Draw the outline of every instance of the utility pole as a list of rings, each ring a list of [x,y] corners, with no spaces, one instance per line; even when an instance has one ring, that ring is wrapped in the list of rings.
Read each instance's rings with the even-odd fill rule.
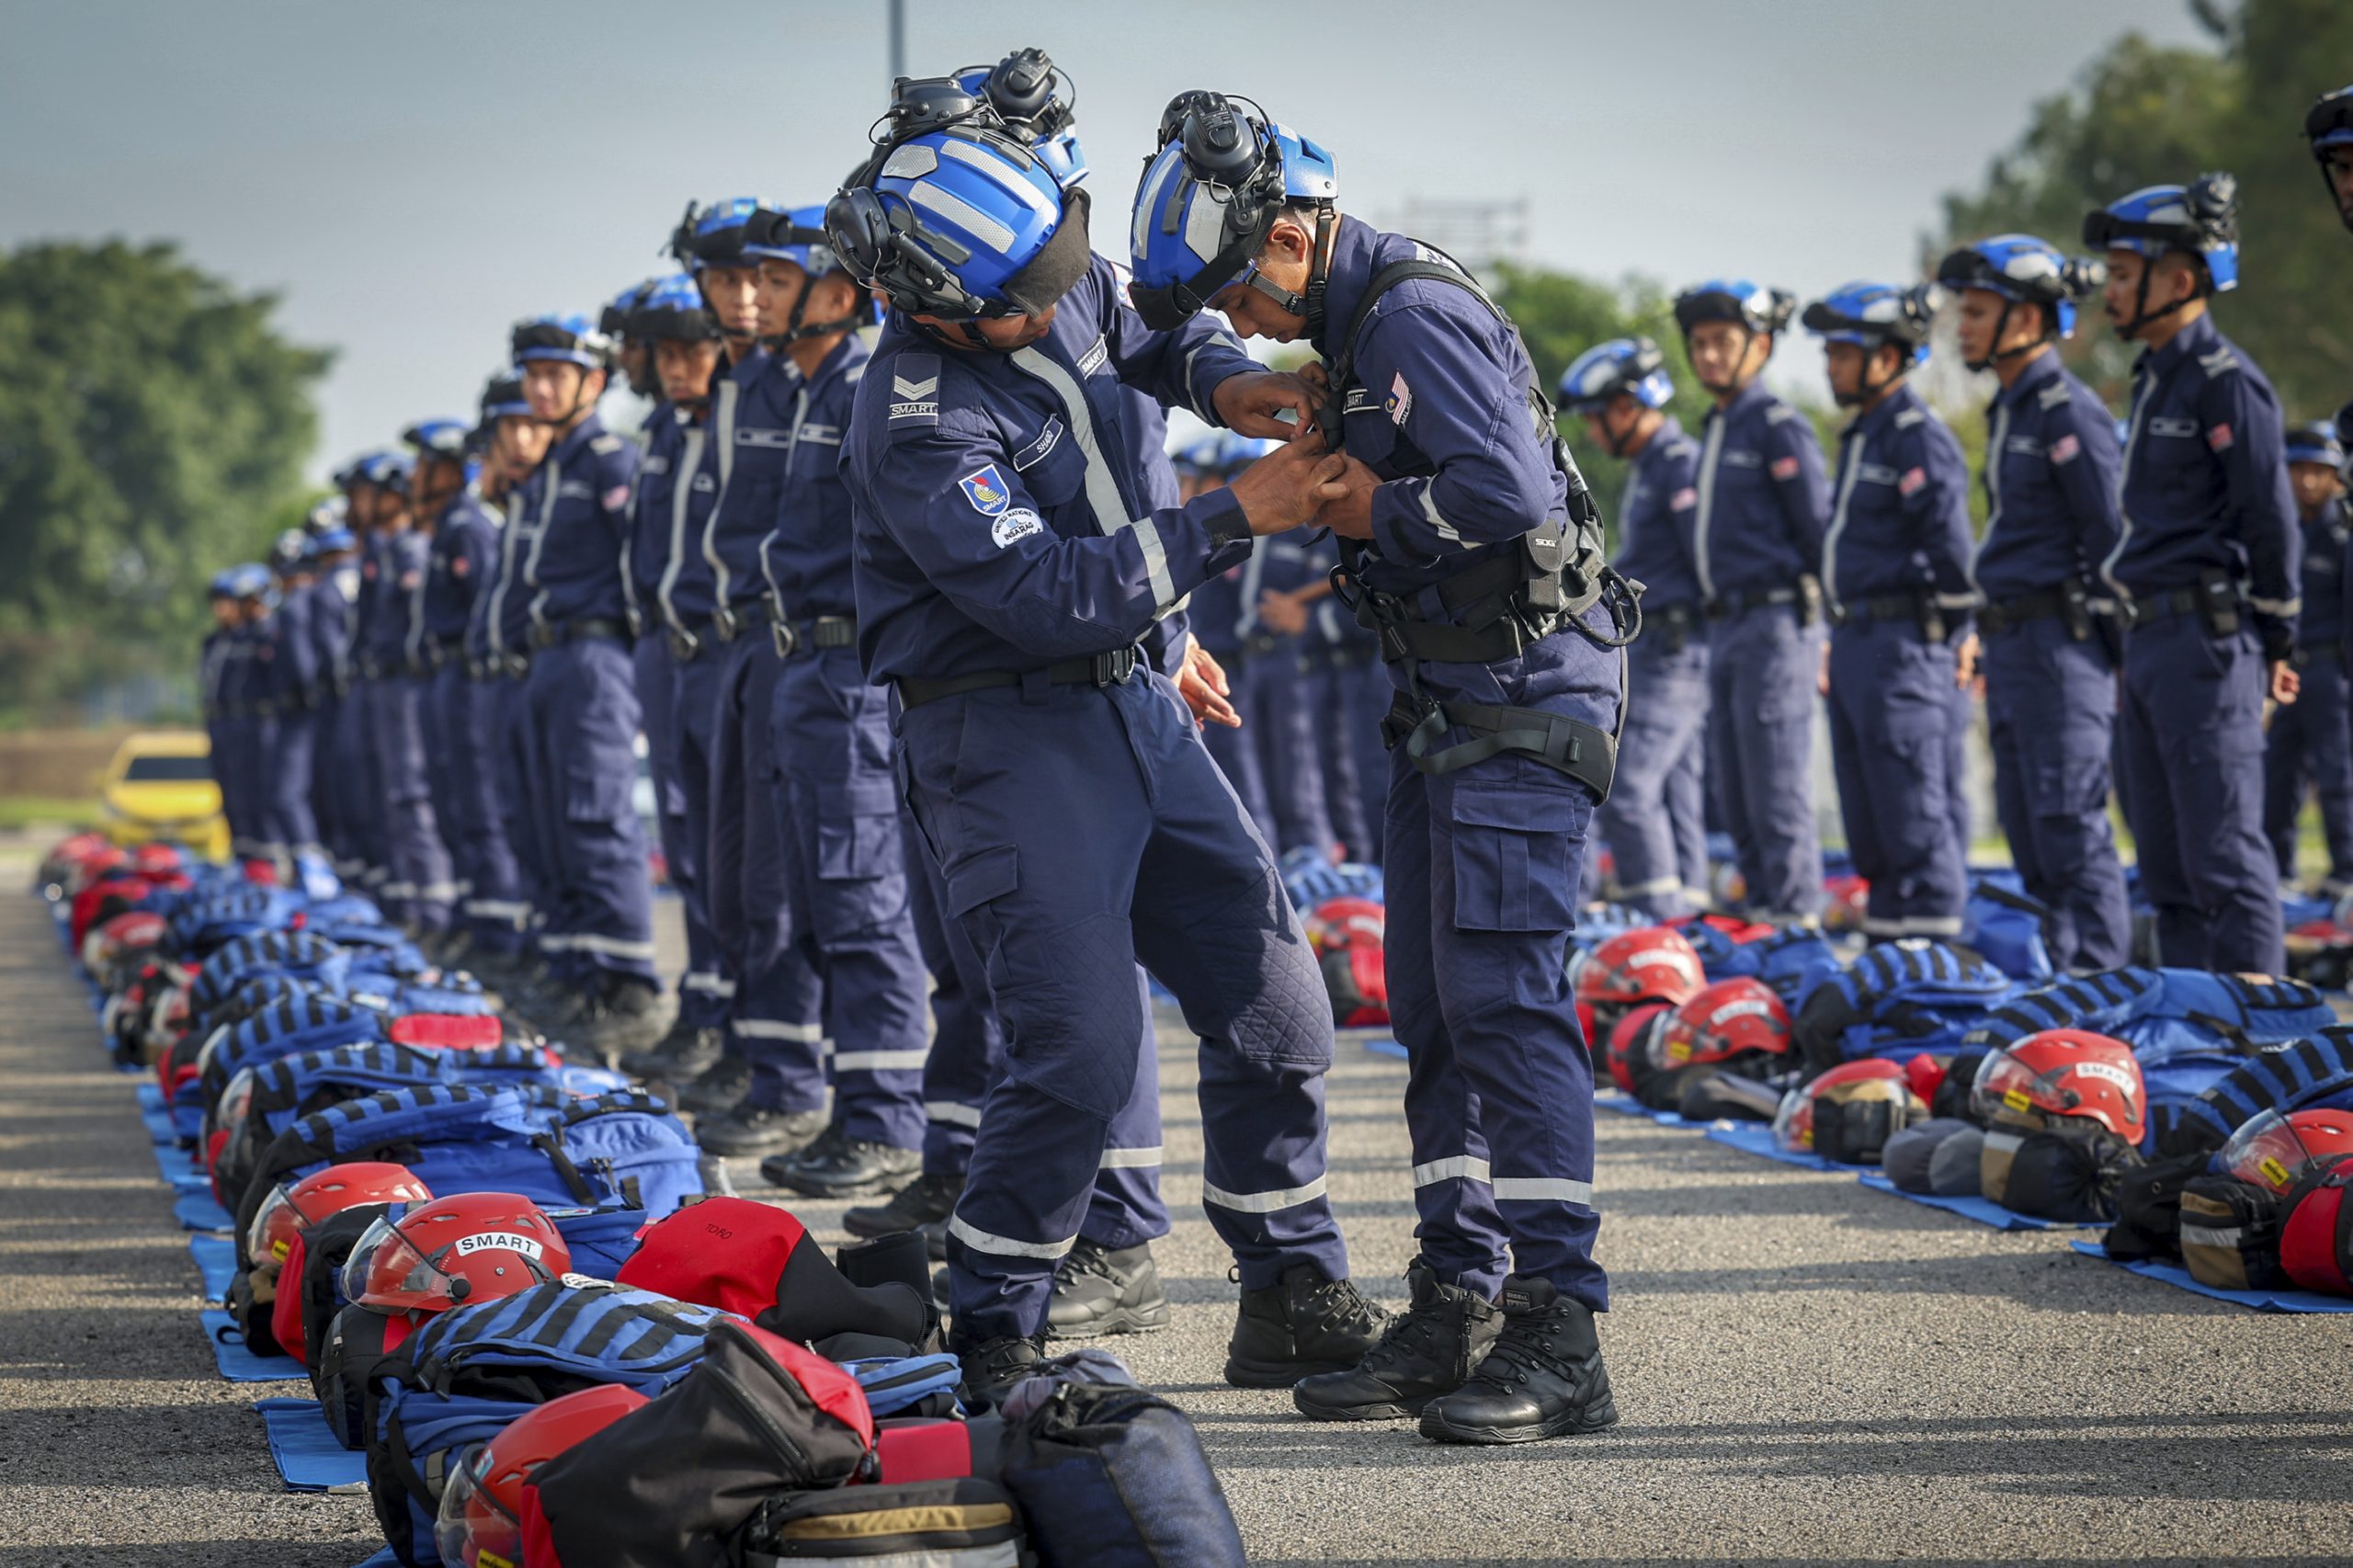
[[[889,0],[889,47],[891,76],[893,83],[906,74],[904,13],[905,0]]]

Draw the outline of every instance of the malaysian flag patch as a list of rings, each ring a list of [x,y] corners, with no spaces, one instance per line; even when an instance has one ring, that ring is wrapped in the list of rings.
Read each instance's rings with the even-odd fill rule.
[[[2227,423],[2222,423],[2206,431],[2206,440],[2211,449],[2220,452],[2234,445],[2234,437],[2232,426]]]
[[[1903,473],[1898,483],[1898,488],[1901,494],[1908,498],[1915,494],[1925,486],[1927,479],[1922,467],[1915,467]]]
[[[2062,465],[2072,460],[2079,455],[2080,444],[2077,437],[2071,433],[2052,443],[2049,453],[2051,461],[2055,465]]]
[[[1792,455],[1775,460],[1769,466],[1769,472],[1776,480],[1785,481],[1797,477],[1801,466],[1798,459]]]
[[[1669,509],[1678,511],[1695,507],[1697,501],[1697,489],[1692,486],[1686,486],[1674,493],[1669,501]]]

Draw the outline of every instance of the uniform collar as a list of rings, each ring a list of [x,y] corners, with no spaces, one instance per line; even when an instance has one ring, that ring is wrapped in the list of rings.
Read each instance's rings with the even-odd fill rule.
[[[807,380],[813,396],[832,381],[836,380],[865,360],[869,355],[868,347],[857,334],[847,334],[828,352]]]
[[[1671,414],[1665,416],[1661,425],[1633,460],[1638,464],[1646,464],[1664,456],[1667,447],[1685,437],[1685,433],[1677,417]]]
[[[1347,347],[1335,340],[1353,318],[1377,268],[1376,252],[1384,235],[1362,221],[1342,213],[1326,273],[1324,337],[1311,342],[1318,353],[1329,358]]]
[[[1870,437],[1879,435],[1893,427],[1899,415],[1920,405],[1920,400],[1907,375],[1886,397],[1868,412],[1858,416],[1849,426],[1847,434]]]
[[[592,413],[552,448],[549,455],[549,462],[560,466],[586,448],[589,443],[605,434],[605,428],[597,414]]]
[[[2058,377],[2063,368],[2056,346],[2027,362],[2011,384],[1997,391],[1993,403],[2019,406],[2038,393],[2043,385]]]
[[[2202,357],[2216,347],[2220,335],[2210,313],[2199,317],[2182,329],[2161,349],[2144,350],[2135,367],[2136,373],[2144,367],[2154,375],[2163,376],[2177,367],[2183,359],[2193,355]]]
[[[1719,420],[1728,425],[1755,413],[1773,398],[1760,374],[1739,392],[1730,403],[1711,409],[1708,417],[1711,420]]]

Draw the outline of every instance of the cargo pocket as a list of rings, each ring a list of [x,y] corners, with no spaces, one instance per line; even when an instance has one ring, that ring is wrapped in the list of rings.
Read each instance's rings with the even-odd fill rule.
[[[632,811],[631,798],[635,782],[634,770],[598,766],[595,758],[578,758],[567,764],[565,770],[565,813],[568,820],[578,823],[619,823]]]
[[[1591,802],[1582,792],[1525,785],[1458,784],[1451,805],[1454,898],[1453,927],[1458,930],[1566,931],[1574,925],[1581,848],[1591,815]]]
[[[904,905],[906,893],[901,825],[893,792],[887,782],[820,791],[815,832],[816,915],[823,935],[861,930],[881,923]]]

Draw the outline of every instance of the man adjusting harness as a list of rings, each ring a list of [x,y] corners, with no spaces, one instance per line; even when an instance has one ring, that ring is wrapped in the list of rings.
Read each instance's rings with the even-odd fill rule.
[[[1594,1260],[1592,1073],[1565,971],[1588,824],[1608,785],[1623,688],[1619,649],[1638,622],[1631,592],[1601,560],[1598,521],[1516,331],[1469,276],[1432,248],[1339,215],[1332,159],[1321,147],[1233,99],[1198,92],[1173,101],[1135,201],[1133,297],[1147,324],[1169,328],[1212,305],[1245,335],[1312,344],[1324,358],[1324,429],[1348,449],[1343,493],[1315,517],[1347,541],[1339,583],[1381,637],[1395,689],[1384,855],[1389,893],[1388,973],[1392,1016],[1411,1060],[1406,1102],[1419,1220],[1411,1309],[1352,1369],[1305,1379],[1293,1396],[1303,1414],[1327,1420],[1418,1416],[1425,1437],[1501,1444],[1596,1429],[1616,1420],[1593,1320],[1608,1304],[1606,1277]]]

